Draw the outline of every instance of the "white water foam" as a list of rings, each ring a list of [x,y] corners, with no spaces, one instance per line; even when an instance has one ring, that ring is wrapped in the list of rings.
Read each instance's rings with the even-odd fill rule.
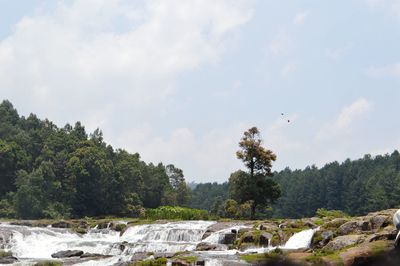
[[[200,241],[207,228],[215,222],[205,221],[189,221],[185,222],[176,222],[161,224],[141,225],[129,227],[122,236],[116,231],[105,229],[101,230],[95,229],[90,230],[87,234],[81,235],[70,232],[65,229],[24,227],[24,226],[0,225],[0,228],[7,229],[12,232],[12,238],[10,244],[10,250],[19,258],[29,258],[46,259],[51,258],[51,254],[61,251],[70,250],[79,250],[89,253],[95,253],[105,255],[131,255],[138,252],[175,252],[188,250],[189,251],[194,250],[196,246]]]

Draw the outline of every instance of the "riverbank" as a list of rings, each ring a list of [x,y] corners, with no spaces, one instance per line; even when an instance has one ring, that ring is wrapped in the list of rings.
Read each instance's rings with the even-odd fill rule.
[[[177,265],[244,265],[248,264],[271,265],[279,264],[310,265],[363,265],[387,258],[386,254],[391,254],[390,258],[395,259],[398,252],[394,248],[394,242],[397,232],[391,221],[396,209],[381,211],[358,217],[350,217],[336,213],[325,212],[324,216],[300,219],[283,219],[248,221],[187,221],[145,220],[124,218],[63,220],[9,220],[3,221],[0,227],[0,249],[11,251],[19,262],[35,263],[52,258],[55,253],[61,252],[54,262],[66,265],[166,265],[167,263]],[[69,250],[77,252],[65,253]]]

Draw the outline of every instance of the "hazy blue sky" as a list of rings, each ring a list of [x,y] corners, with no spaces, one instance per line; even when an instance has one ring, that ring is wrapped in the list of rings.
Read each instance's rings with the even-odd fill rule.
[[[1,0],[0,5],[0,97],[11,100],[23,116],[32,112],[55,121],[59,126],[81,120],[91,133],[97,126],[102,129],[106,140],[115,146],[139,153],[145,161],[172,163],[183,169],[188,181],[225,181],[233,171],[243,166],[235,157],[238,142],[244,130],[254,125],[260,128],[266,146],[277,154],[274,171],[285,167],[300,168],[313,164],[320,166],[334,160],[342,161],[347,158],[358,158],[367,153],[378,154],[394,151],[400,147],[400,0],[365,0],[305,1],[281,0],[277,1],[195,0],[162,0],[140,1],[106,0],[54,1],[33,0],[25,1]]]

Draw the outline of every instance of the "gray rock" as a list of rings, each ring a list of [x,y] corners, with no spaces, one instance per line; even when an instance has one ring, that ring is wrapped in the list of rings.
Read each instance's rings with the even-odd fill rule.
[[[19,260],[15,257],[11,256],[7,256],[7,257],[0,258],[0,265],[7,264],[12,264],[17,262]]]
[[[235,242],[236,238],[236,234],[234,233],[228,233],[223,235],[221,240],[221,244],[230,245],[228,244],[233,244]]]
[[[336,251],[346,247],[349,246],[361,243],[365,238],[365,236],[363,235],[346,235],[344,236],[339,236],[335,238],[322,248],[322,250],[327,251]]]
[[[370,221],[371,222],[371,226],[373,230],[377,230],[388,225],[389,225],[388,218],[387,216],[382,215],[379,215],[372,217]]]
[[[60,251],[55,253],[51,255],[51,257],[56,258],[63,258],[76,257],[80,257],[85,252],[78,250],[67,250],[65,251]]]
[[[111,257],[110,255],[106,255],[95,253],[85,253],[81,255],[80,258],[106,258]]]
[[[330,230],[325,231],[321,232],[322,241],[324,245],[330,241],[333,237],[334,236],[334,232]]]
[[[338,228],[338,234],[341,235],[347,235],[351,233],[360,233],[365,231],[369,231],[372,229],[370,224],[369,221],[361,220],[356,220],[354,221],[350,221],[343,224]]]
[[[137,253],[133,254],[132,259],[131,257],[131,262],[136,262],[146,259],[148,257],[149,257],[147,253],[143,252],[139,252],[141,253]]]
[[[173,260],[171,263],[172,266],[190,266],[190,263],[187,262],[182,260],[176,259],[177,260]]]
[[[217,251],[221,251],[225,249],[226,247],[225,245],[215,244],[203,242],[200,242],[196,247],[196,251],[212,251],[210,250]]]

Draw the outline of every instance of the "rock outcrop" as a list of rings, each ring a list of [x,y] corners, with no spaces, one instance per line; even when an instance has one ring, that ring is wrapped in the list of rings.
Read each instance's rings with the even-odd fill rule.
[[[55,253],[51,255],[54,258],[64,258],[75,257],[79,257],[83,255],[84,253],[83,251],[77,250],[68,250],[64,251],[60,251]]]

